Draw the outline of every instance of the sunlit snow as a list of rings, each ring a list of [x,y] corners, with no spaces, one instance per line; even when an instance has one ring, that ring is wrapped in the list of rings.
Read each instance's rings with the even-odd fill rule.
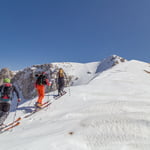
[[[54,100],[52,95],[56,94],[56,91],[46,94],[44,101],[51,100],[52,104],[47,108],[28,118],[23,118],[24,115],[31,110],[37,98],[26,102],[18,106],[16,117],[22,116],[21,124],[17,127],[10,131],[0,134],[0,150],[149,150],[150,148],[150,75],[143,70],[150,70],[150,64],[134,60],[119,64],[96,75],[93,74],[93,78],[87,79],[90,81],[86,84],[79,84],[75,86],[65,88],[67,94],[57,100]],[[12,121],[15,112],[11,112],[5,123]],[[95,69],[95,63],[90,66],[90,70]],[[80,72],[80,76],[83,77],[82,72]],[[88,81],[85,78],[84,81]]]

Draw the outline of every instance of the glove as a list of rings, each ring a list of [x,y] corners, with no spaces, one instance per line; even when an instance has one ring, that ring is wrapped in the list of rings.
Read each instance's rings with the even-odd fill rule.
[[[51,86],[52,82],[50,82],[49,81],[48,86]]]
[[[21,102],[21,99],[19,97],[18,102]]]

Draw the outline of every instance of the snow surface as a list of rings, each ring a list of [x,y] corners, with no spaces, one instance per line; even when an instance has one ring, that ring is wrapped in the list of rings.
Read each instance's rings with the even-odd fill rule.
[[[53,102],[49,107],[28,118],[23,118],[20,125],[12,130],[4,133],[0,135],[0,150],[150,150],[150,89],[149,91],[150,84],[150,74],[144,72],[144,69],[150,71],[150,66],[146,63],[134,60],[132,60],[118,65],[99,74],[87,84],[65,88],[68,93],[58,100],[53,100],[53,95],[57,93],[55,91],[45,95],[44,101],[49,99]],[[32,108],[33,104],[35,103],[36,99],[21,104],[18,108],[16,117],[25,115],[25,109],[28,113]],[[7,122],[13,120],[14,114],[13,110],[6,121]]]
[[[63,68],[65,72],[66,73],[73,76],[75,78],[71,79],[73,80],[73,85],[77,85],[86,84],[94,77],[97,69],[100,63],[100,62],[83,63],[72,63],[68,62],[70,63],[52,63],[52,64],[57,66],[59,68]]]

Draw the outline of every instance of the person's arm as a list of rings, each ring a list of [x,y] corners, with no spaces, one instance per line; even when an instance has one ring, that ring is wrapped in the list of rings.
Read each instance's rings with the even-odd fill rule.
[[[45,76],[45,81],[47,86],[51,86],[51,82],[49,80],[47,76]]]
[[[64,76],[67,81],[67,76],[65,72],[64,71]]]
[[[0,92],[1,92],[3,85],[1,85],[0,88]]]
[[[19,93],[15,86],[13,84],[13,91],[15,92],[18,99],[18,103],[19,101],[20,103],[21,99],[19,95]]]

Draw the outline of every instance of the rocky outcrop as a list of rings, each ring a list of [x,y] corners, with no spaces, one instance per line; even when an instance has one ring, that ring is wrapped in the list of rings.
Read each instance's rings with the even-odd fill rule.
[[[127,61],[127,60],[123,58],[116,55],[113,55],[109,57],[100,62],[100,64],[97,69],[96,72],[97,73],[104,71],[110,68],[111,68],[116,65]]]
[[[24,99],[31,99],[38,95],[37,94],[36,90],[34,86],[35,80],[35,75],[40,73],[42,72],[46,72],[47,75],[50,80],[53,81],[53,84],[49,89],[46,85],[46,93],[57,89],[57,86],[55,80],[56,82],[56,74],[58,69],[57,65],[49,64],[44,64],[42,65],[35,65],[30,68],[25,68],[24,70],[17,72],[13,79],[13,83],[17,86]],[[68,79],[70,79],[71,80],[69,76]]]
[[[4,68],[0,70],[0,86],[3,82],[4,77],[5,78],[9,78],[12,79],[15,75],[15,73],[14,73],[7,68]]]
[[[46,72],[48,77],[52,82],[53,83],[51,87],[50,88],[46,88],[46,92],[49,92],[57,89],[57,77],[56,75],[59,68],[64,68],[65,71],[67,75],[66,86],[73,85],[83,84],[84,83],[80,81],[85,79],[86,78],[87,79],[85,83],[87,83],[92,79],[94,75],[110,68],[118,64],[127,61],[121,57],[115,55],[111,56],[99,63],[100,62],[97,62],[97,64],[94,69],[93,66],[94,71],[88,69],[88,64],[72,63],[54,63],[50,64],[34,65],[30,67],[24,69],[17,72],[13,72],[8,69],[9,68],[4,68],[0,70],[0,84],[2,84],[4,78],[8,78],[12,79],[12,83],[17,87],[23,99],[27,99],[25,100],[31,99],[37,96],[37,93],[34,86],[35,80],[35,74],[41,73],[42,72]],[[74,83],[78,83],[79,84],[74,84]]]

